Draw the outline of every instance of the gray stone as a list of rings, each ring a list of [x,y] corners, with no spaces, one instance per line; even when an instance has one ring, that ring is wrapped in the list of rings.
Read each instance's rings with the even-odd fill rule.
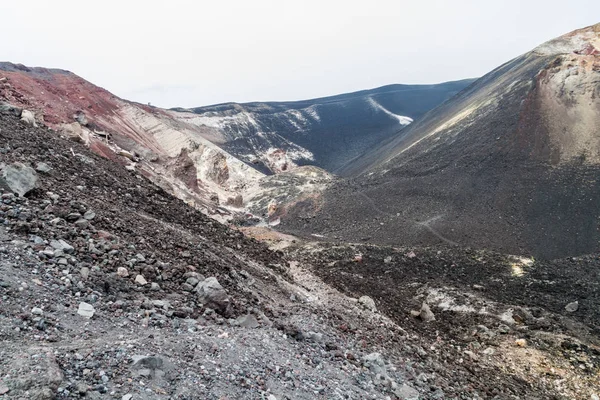
[[[385,361],[383,357],[380,353],[372,353],[364,356],[363,361],[364,366],[370,370],[374,374],[383,376],[387,376],[386,366],[385,365]]]
[[[88,267],[82,267],[80,271],[80,276],[81,274],[82,279],[87,280],[89,276],[90,270]]]
[[[209,277],[198,284],[194,290],[197,294],[199,301],[203,306],[211,308],[222,313],[226,312],[230,304],[230,300],[226,292],[215,277]]]
[[[90,304],[83,302],[82,301],[79,305],[78,311],[78,315],[88,319],[92,318],[95,312],[95,311],[94,307]]]
[[[376,305],[374,301],[371,297],[367,296],[363,296],[358,299],[359,304],[372,311],[376,311],[377,310]]]
[[[59,240],[54,240],[50,241],[50,246],[54,248],[56,250],[59,250],[63,252],[68,254],[73,253],[74,249],[70,244],[65,241],[61,239]],[[55,252],[55,256],[58,256],[56,251]]]
[[[162,357],[158,356],[133,356],[133,364],[131,368],[138,374],[136,375],[143,376],[149,378],[159,377],[163,376],[165,372],[173,368],[172,364]]]
[[[569,303],[565,306],[565,310],[568,312],[572,313],[577,311],[579,307],[579,305],[578,301],[577,301]]]
[[[161,289],[160,285],[158,283],[154,282],[152,282],[151,285],[151,290],[154,291],[160,291]]]
[[[256,328],[260,326],[259,322],[255,316],[251,314],[246,314],[248,315],[241,316],[236,319],[235,324],[235,325],[246,328]]]
[[[41,308],[35,307],[31,310],[31,312],[32,314],[37,315],[43,315],[43,310]]]
[[[133,397],[133,395],[128,393],[128,394],[123,395],[121,399],[122,400],[131,400]]]
[[[39,172],[43,173],[47,173],[52,170],[52,167],[48,164],[43,162],[39,162],[36,166],[36,171]]]
[[[95,218],[96,214],[91,210],[89,210],[84,213],[83,218],[85,218],[87,220],[93,220]]]
[[[1,173],[0,186],[8,187],[13,193],[17,193],[21,198],[32,190],[36,188],[38,184],[38,175],[34,169],[21,163],[12,163],[14,164],[4,166]]]
[[[89,222],[87,219],[82,218],[80,219],[76,220],[74,224],[81,229],[87,228],[89,226]]]
[[[419,400],[419,393],[417,390],[410,386],[406,384],[403,384],[394,390],[394,394],[401,400]]]
[[[435,316],[426,302],[423,302],[419,315],[421,319],[425,322],[430,322],[435,320]]]
[[[0,113],[8,114],[12,114],[18,117],[22,114],[22,108],[12,105],[8,103],[0,102]]]
[[[129,275],[127,268],[123,267],[118,267],[117,271],[117,275],[120,277],[128,277]]]

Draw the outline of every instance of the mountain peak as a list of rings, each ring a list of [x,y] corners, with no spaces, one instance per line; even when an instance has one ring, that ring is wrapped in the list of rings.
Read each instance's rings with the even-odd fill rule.
[[[600,55],[600,23],[576,30],[549,41],[539,46],[532,51],[541,55],[566,54],[595,55]]]

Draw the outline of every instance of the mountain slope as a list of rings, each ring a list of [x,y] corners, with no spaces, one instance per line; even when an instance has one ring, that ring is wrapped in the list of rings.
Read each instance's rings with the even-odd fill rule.
[[[259,102],[242,104],[232,103],[189,109],[174,109],[182,113],[174,117],[205,128],[213,128],[225,139],[219,146],[240,159],[258,166],[264,172],[278,172],[288,168],[287,164],[314,165],[335,173],[351,159],[357,157],[383,140],[395,136],[399,131],[429,110],[440,104],[470,84],[473,79],[432,85],[391,85],[369,90],[310,100],[291,102]],[[284,152],[285,158],[282,153],[277,158],[277,151]]]
[[[355,160],[344,173],[358,175],[354,180],[341,182],[326,193],[324,204],[315,219],[286,222],[290,228],[346,238],[363,238],[389,244],[455,244],[549,257],[575,255],[599,251],[600,183],[600,24],[557,38],[505,64],[483,77],[452,99],[429,113],[383,145]]]
[[[247,188],[252,188],[264,175],[226,152],[213,143],[220,140],[212,136],[214,132],[174,119],[169,111],[124,100],[68,71],[56,69],[35,68],[9,63],[0,63],[0,101],[34,112],[38,122],[50,126],[60,134],[87,145],[96,153],[141,172],[169,192],[212,215],[227,212],[218,206],[236,197]]]
[[[210,219],[141,176],[89,151],[86,146],[68,140],[45,127],[33,127],[0,109],[0,344],[0,397],[4,399],[251,399],[403,399],[480,398],[565,399],[588,400],[600,393],[599,280],[588,278],[599,271],[597,256],[546,263],[481,251],[317,244],[289,238],[283,253]],[[23,196],[13,194],[31,180],[14,178],[14,173],[37,178]],[[413,316],[425,300],[436,319]]]

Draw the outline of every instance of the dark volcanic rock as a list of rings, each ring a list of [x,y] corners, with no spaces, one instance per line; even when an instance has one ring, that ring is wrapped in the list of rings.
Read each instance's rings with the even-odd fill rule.
[[[571,33],[547,43],[505,64],[478,80],[468,88],[405,129],[401,134],[353,162],[344,172],[357,175],[355,179],[341,182],[326,193],[324,203],[314,218],[282,221],[287,228],[353,240],[369,237],[372,242],[390,244],[437,244],[471,246],[551,258],[600,251],[600,231],[597,226],[600,215],[600,70],[600,54],[589,47],[599,46],[600,24]],[[307,215],[305,207],[295,215]]]
[[[469,85],[473,79],[430,85],[390,85],[374,89],[328,97],[294,102],[260,102],[240,104],[229,103],[190,109],[174,109],[178,111],[190,111],[199,115],[198,125],[214,127],[225,137],[225,143],[217,143],[229,153],[267,173],[278,170],[285,170],[290,168],[282,158],[287,158],[299,165],[314,165],[331,172],[343,172],[341,168],[351,160],[384,140],[393,137],[409,123],[443,102]]]

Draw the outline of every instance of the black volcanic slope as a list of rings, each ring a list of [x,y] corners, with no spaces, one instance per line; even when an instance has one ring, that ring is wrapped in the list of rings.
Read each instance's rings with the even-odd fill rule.
[[[555,39],[489,73],[452,99],[429,113],[383,145],[355,160],[343,172],[357,176],[351,180],[341,181],[327,192],[318,204],[299,204],[283,222],[288,229],[356,241],[360,239],[394,245],[434,244],[438,243],[496,249],[506,252],[531,254],[551,258],[600,251],[600,24]]]
[[[241,104],[229,103],[191,109],[174,109],[178,111],[192,111],[200,116],[215,119],[224,118],[218,129],[226,139],[220,146],[238,158],[250,162],[254,159],[262,160],[269,149],[277,148],[286,150],[299,165],[315,165],[335,173],[350,160],[361,155],[382,141],[394,136],[405,127],[398,117],[408,117],[415,120],[468,86],[474,79],[431,85],[391,85],[369,90],[310,100],[290,102],[258,102]],[[313,154],[313,159],[297,155],[305,150]],[[262,171],[268,172],[267,166]]]

